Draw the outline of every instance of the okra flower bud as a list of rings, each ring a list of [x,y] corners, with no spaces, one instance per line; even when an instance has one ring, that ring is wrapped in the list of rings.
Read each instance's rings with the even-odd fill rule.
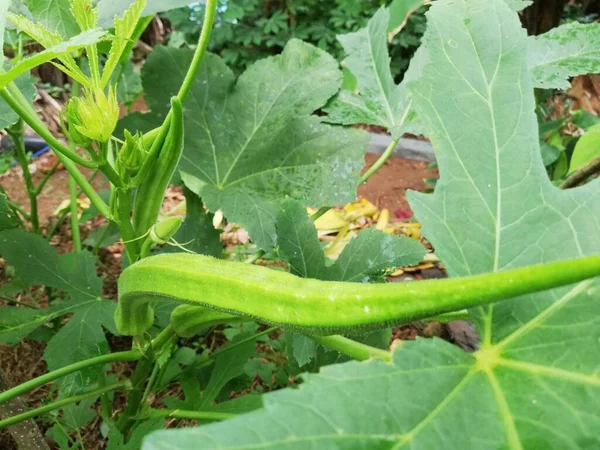
[[[69,122],[69,137],[75,137],[74,142],[78,142],[77,139],[83,136],[88,139],[102,143],[106,143],[111,137],[113,132],[116,127],[119,116],[119,109],[116,91],[114,88],[109,88],[107,96],[102,88],[96,88],[90,91],[87,91],[83,97],[72,98],[67,106],[67,119]],[[75,131],[78,136],[73,136]]]
[[[147,151],[143,143],[143,138],[140,132],[139,134],[133,135],[126,129],[124,133],[125,138],[125,142],[118,156],[118,166],[121,176],[128,179],[135,177],[141,168],[147,156]]]
[[[63,133],[68,137],[70,142],[82,147],[88,147],[91,143],[91,139],[79,132],[77,128],[79,126],[83,126],[83,124],[80,120],[75,103],[72,98],[66,105],[65,109],[60,116]]]
[[[178,217],[170,217],[154,225],[150,230],[150,234],[149,236],[151,241],[156,244],[161,245],[168,243],[171,238],[176,234],[180,227],[182,223],[182,218]]]

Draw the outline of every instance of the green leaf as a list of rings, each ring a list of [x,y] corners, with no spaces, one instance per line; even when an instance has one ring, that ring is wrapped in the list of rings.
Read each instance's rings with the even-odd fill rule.
[[[213,215],[205,211],[202,201],[198,196],[188,189],[184,187],[184,193],[186,200],[186,216],[180,228],[173,238],[186,249],[195,253],[213,256],[218,258],[222,256],[223,244],[220,239],[220,232],[216,230],[212,223]],[[167,245],[162,250],[162,252],[182,252],[178,247]]]
[[[207,411],[235,414],[241,414],[250,412],[259,409],[263,407],[262,394],[253,393],[238,397],[232,400],[220,403],[209,409]]]
[[[520,11],[533,4],[533,0],[505,0],[506,4],[513,10],[516,11]]]
[[[9,230],[0,233],[0,254],[14,267],[19,277],[31,284],[39,284],[62,290],[69,294],[72,299],[81,301],[96,299],[101,295],[102,287],[102,279],[96,275],[95,257],[86,251],[76,254],[58,255],[55,250],[43,237],[28,232],[24,230]]]
[[[600,72],[600,23],[584,24],[573,22],[556,28],[542,35],[530,38],[528,42],[529,50],[529,65],[533,75],[533,86],[548,89],[552,88],[565,89],[570,87],[568,79],[577,75]]]
[[[8,205],[8,199],[6,195],[0,193],[0,232],[3,231],[13,229],[19,227],[22,223],[18,216]]]
[[[353,33],[337,36],[347,55],[343,63],[357,78],[359,94],[342,91],[324,109],[328,113],[327,122],[349,125],[358,123],[382,126],[392,133],[392,137],[399,138],[404,132],[417,132],[414,114],[406,87],[407,83],[419,76],[424,60],[424,54],[422,50],[417,51],[403,80],[399,85],[394,84],[387,47],[386,33],[389,20],[389,11],[382,7],[369,21],[367,27]]]
[[[322,106],[339,89],[341,78],[336,61],[321,50],[297,40],[290,40],[281,55],[258,61],[234,83],[234,78],[221,59],[213,55],[206,55],[185,106],[185,150],[180,165],[186,185],[200,195],[211,212],[220,208],[228,219],[243,226],[260,248],[272,248],[275,238],[275,219],[280,200],[287,195],[312,206],[343,203],[354,200],[360,169],[363,165],[363,154],[368,146],[369,136],[361,130],[336,128],[321,123],[321,119],[310,114]],[[192,51],[157,47],[145,63],[142,75],[144,87],[153,115],[164,119],[167,112],[168,99],[177,92],[192,58]],[[160,72],[167,64],[171,75],[166,79]]]
[[[99,300],[88,304],[85,308],[79,308],[69,320],[49,342],[44,352],[44,357],[48,366],[48,370],[52,371],[77,362],[103,355],[110,351],[103,327],[107,328],[114,334],[118,334],[114,322],[114,315],[116,308],[116,303],[108,300]],[[103,366],[93,366],[67,376],[63,380],[61,387],[62,393],[74,393],[96,382],[103,370]]]
[[[597,116],[588,112],[583,109],[579,109],[571,113],[571,117],[572,121],[576,126],[585,130],[595,125],[600,125],[600,117]]]
[[[74,36],[79,33],[79,28],[72,14],[69,0],[28,0],[28,7],[34,19],[39,22],[49,30],[57,33],[64,37],[69,37]]]
[[[411,14],[425,3],[424,0],[393,0],[389,7],[389,20],[387,30],[393,36],[395,35],[403,28]]]
[[[244,373],[244,367],[250,357],[256,353],[256,345],[255,340],[250,340],[217,357],[211,377],[206,387],[201,396],[199,410],[208,410],[223,388],[230,381]],[[241,340],[242,335],[237,335],[241,337],[234,338],[231,345],[236,344],[236,341]]]
[[[115,32],[108,58],[104,66],[102,78],[102,86],[106,85],[111,77],[121,58],[124,51],[132,37],[138,23],[141,17],[142,12],[146,4],[146,0],[135,0],[125,12],[123,17],[114,17],[114,24]]]
[[[136,0],[100,0],[99,5],[99,25],[105,28],[111,28],[113,25],[114,16],[121,16]],[[194,0],[147,0],[146,5],[141,16],[149,16],[161,12],[165,12],[170,10],[187,6],[197,2]]]
[[[6,15],[10,7],[11,1],[6,0],[0,3],[0,45],[1,43],[0,50],[1,56],[4,57],[4,38],[6,26]]]
[[[476,0],[468,3],[440,2],[433,7],[429,18],[426,42],[430,63],[426,68],[422,79],[415,83],[413,97],[420,119],[427,122],[436,150],[441,176],[433,196],[412,193],[409,197],[417,218],[424,224],[423,233],[431,241],[450,276],[461,276],[599,253],[600,237],[590,231],[591,224],[600,219],[600,200],[597,182],[567,192],[554,187],[548,179],[540,157],[532,79],[527,70],[529,59],[525,44],[527,39],[516,15],[507,10],[500,1]],[[482,337],[482,348],[476,353],[453,396],[443,400],[444,408],[438,411],[430,427],[444,427],[444,417],[459,398],[485,398],[474,393],[483,389],[488,400],[477,403],[478,414],[491,419],[485,428],[498,448],[594,447],[592,431],[598,425],[598,417],[588,408],[600,400],[599,358],[600,349],[596,319],[600,305],[595,301],[598,283],[590,280],[570,287],[524,297],[471,311]],[[466,424],[469,419],[466,410],[452,419]],[[422,442],[417,434],[411,444]],[[428,387],[438,390],[439,382]]]
[[[162,428],[165,420],[161,418],[155,418],[143,422],[136,427],[129,438],[126,442],[122,434],[116,426],[111,426],[108,436],[108,445],[106,450],[138,450],[141,448],[143,439],[151,432]]]
[[[600,156],[600,125],[596,125],[588,129],[583,136],[580,137],[576,144],[571,157],[569,168],[569,172],[571,173],[585,165]]]
[[[482,338],[482,348],[470,354],[438,339],[405,342],[394,354],[393,364],[376,361],[325,367],[320,375],[307,375],[302,389],[281,391],[264,396],[265,409],[239,418],[193,430],[163,431],[149,436],[143,450],[222,448],[227,449],[243,448],[446,449],[529,449],[598,448],[600,441],[596,430],[600,427],[600,342],[598,281],[590,280],[567,287],[507,301],[471,311]],[[434,195],[410,194],[411,206],[424,226],[423,230],[452,277],[600,253],[600,236],[594,231],[600,219],[599,182],[563,192],[549,182],[540,157],[532,79],[528,70],[527,37],[516,14],[501,0],[438,0],[430,9],[425,40],[429,61],[420,80],[411,87],[419,118],[429,126],[441,173]]]
[[[386,38],[389,20],[389,11],[383,7],[369,20],[367,27],[356,32],[337,36],[348,57],[342,62],[356,77],[360,94],[342,91],[335,97],[325,109],[328,114],[327,121],[347,125],[360,123],[382,126],[389,130],[394,138],[398,138],[405,132],[410,121],[414,119],[406,86],[408,82],[418,77],[422,63],[422,56],[418,51],[411,64],[409,71],[405,74],[404,81],[398,85],[395,84],[391,72]]]
[[[134,70],[134,67],[131,61],[127,61],[124,66],[122,72],[118,71],[113,73],[110,83],[117,86],[117,96],[119,103],[129,105],[135,101],[143,92],[143,88],[140,74]]]
[[[81,31],[84,31],[98,27],[98,8],[92,6],[92,0],[70,0],[71,13]]]
[[[300,367],[302,367],[309,363],[313,359],[314,359],[317,353],[317,348],[318,344],[313,340],[306,336],[294,334],[290,337],[292,338],[293,357],[296,361]]]
[[[48,308],[38,309],[32,309],[17,307],[6,307],[0,308],[0,342],[10,345],[14,345],[18,343],[39,327],[53,320],[82,309],[88,308],[99,301],[97,298],[83,301],[71,301],[55,305]]]
[[[278,242],[281,254],[289,261],[292,273],[301,277],[335,281],[360,282],[368,282],[373,276],[378,275],[387,269],[413,265],[421,262],[426,250],[419,242],[412,239],[388,234],[372,229],[362,230],[344,249],[336,261],[331,265],[326,264],[326,258],[319,242],[314,224],[301,204],[292,200],[286,200],[280,209],[277,222]]]
[[[33,100],[37,94],[37,90],[32,77],[28,74],[23,74],[15,80],[15,83],[19,89],[29,101],[33,101]],[[14,124],[18,121],[19,117],[18,115],[6,102],[2,101],[0,104],[0,129],[4,129]],[[0,230],[1,232],[1,225]]]
[[[69,53],[83,47],[95,44],[105,36],[106,32],[102,30],[96,29],[86,31],[76,36],[65,42],[58,44],[32,56],[23,59],[10,70],[10,71],[0,74],[0,87],[3,87],[24,73],[44,63]]]

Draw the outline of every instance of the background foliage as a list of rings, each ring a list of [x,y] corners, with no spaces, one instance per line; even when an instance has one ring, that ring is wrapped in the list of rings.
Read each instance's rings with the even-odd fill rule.
[[[223,57],[228,66],[238,73],[242,72],[249,64],[264,57],[279,53],[290,39],[297,38],[315,45],[341,60],[344,55],[343,48],[335,36],[362,29],[381,5],[395,2],[376,0],[338,0],[329,2],[316,0],[221,0],[217,22],[214,29],[209,49]],[[395,35],[390,44],[390,54],[392,61],[392,73],[396,78],[407,68],[409,60],[420,43],[426,24],[424,13],[425,7],[410,17],[402,33]],[[162,15],[169,19],[174,30],[169,37],[169,45],[174,47],[191,46],[197,42],[202,23],[203,5],[193,5],[168,12]]]

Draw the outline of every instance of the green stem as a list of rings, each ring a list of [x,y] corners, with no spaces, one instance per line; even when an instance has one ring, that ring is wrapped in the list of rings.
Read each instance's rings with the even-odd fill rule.
[[[266,254],[266,251],[262,249],[260,249],[251,257],[244,262],[248,264],[253,264],[256,262]]]
[[[89,367],[106,364],[111,362],[120,361],[139,361],[142,357],[142,353],[137,350],[107,354],[75,363],[45,374],[33,379],[13,388],[0,393],[0,403],[1,403],[21,395],[43,385],[70,374]]]
[[[43,189],[51,177],[56,171],[60,165],[60,161],[57,161],[49,171],[45,174],[43,178],[38,185],[36,189],[36,195],[40,195],[41,194]]]
[[[111,418],[112,414],[112,410],[110,401],[106,392],[101,395],[101,416],[105,422],[109,422]],[[98,384],[100,388],[106,387],[106,379],[104,371],[101,372],[98,378]]]
[[[25,220],[30,220],[30,216],[25,210],[15,203],[7,199],[7,203],[10,208],[22,215]]]
[[[116,215],[115,220],[119,228],[119,231],[124,241],[127,255],[131,263],[134,263],[138,258],[140,251],[139,241],[131,222],[131,192],[126,189],[116,188],[115,194],[116,208]]]
[[[22,95],[14,83],[10,83],[6,89],[0,89],[0,95],[11,108],[41,137],[57,152],[57,155],[61,155],[68,158],[74,162],[88,168],[93,168],[98,167],[96,163],[88,160],[81,157],[61,143],[56,139],[36,115],[32,114],[22,103],[20,98]]]
[[[357,360],[367,360],[373,358],[373,357],[382,359],[387,362],[391,361],[392,357],[390,352],[363,344],[342,336],[310,336],[310,338],[324,346],[345,354]]]
[[[119,187],[125,187],[121,179],[109,162],[105,162],[101,164],[98,167],[100,170],[114,186]]]
[[[46,237],[46,240],[50,241],[64,220],[68,213],[69,209],[63,210],[58,219],[54,224],[52,228],[48,233]],[[91,183],[100,170],[95,169],[92,173],[86,180],[87,184]],[[77,192],[76,198],[78,199],[82,192],[81,187]]]
[[[77,194],[76,183],[73,177],[69,174],[68,186],[69,190],[70,202],[69,208],[71,215],[71,224],[73,245],[75,253],[81,252],[81,241],[79,225]],[[76,98],[79,94],[79,83],[75,80],[73,80],[72,91],[72,95]],[[76,148],[75,144],[71,143],[69,147],[71,151],[75,152]]]
[[[256,340],[260,337],[268,334],[278,329],[278,327],[272,327],[248,337],[235,342],[227,346],[221,347],[215,351],[209,356],[213,359],[222,354],[230,351],[234,349],[239,346],[243,345],[248,342]]]
[[[145,406],[142,400],[144,398],[142,390],[155,365],[156,356],[160,354],[171,340],[177,336],[171,324],[161,331],[151,343],[147,350],[147,353],[141,361],[137,364],[132,377],[132,382],[133,388],[130,392],[126,408],[119,418],[116,425],[119,430],[124,433],[134,424],[135,418]]]
[[[0,296],[0,300],[11,304],[15,304],[16,305],[34,309],[40,309],[40,307],[35,305],[34,305],[11,298],[10,297]]]
[[[26,412],[0,421],[0,429],[10,426],[15,424],[44,414],[71,404],[77,403],[88,398],[97,397],[108,392],[120,389],[127,390],[131,389],[131,383],[128,379],[127,381],[118,382],[105,387],[97,389],[78,395],[59,400]]]
[[[152,350],[154,354],[159,354],[170,341],[176,337],[176,334],[172,324],[170,324],[160,332],[151,342]]]
[[[19,120],[15,126],[11,129],[8,132],[14,143],[16,150],[17,158],[22,170],[30,205],[29,219],[32,225],[33,232],[39,234],[40,230],[37,199],[37,191],[29,170],[29,166],[24,141],[24,135],[23,120]]]
[[[399,141],[399,138],[391,141],[391,142],[388,146],[384,152],[373,165],[373,166],[366,171],[361,177],[359,181],[359,185],[364,183],[382,167],[385,163],[391,156]]]
[[[71,224],[73,245],[75,253],[79,253],[81,250],[81,241],[79,225],[78,208],[77,199],[76,184],[74,178],[71,176],[69,176],[68,185],[70,197],[70,202]]]
[[[207,0],[206,4],[203,24],[197,48],[196,48],[193,59],[177,96],[183,105],[188,94],[195,79],[201,63],[206,52],[209,42],[215,17],[218,0]]]
[[[196,420],[211,421],[216,421],[225,420],[237,417],[236,414],[225,413],[205,411],[170,410],[166,409],[151,409],[147,414],[136,418],[142,420],[152,418],[172,418]]]
[[[327,206],[323,206],[325,207],[321,207],[320,209],[310,216],[311,220],[316,221],[331,209],[331,207]]]

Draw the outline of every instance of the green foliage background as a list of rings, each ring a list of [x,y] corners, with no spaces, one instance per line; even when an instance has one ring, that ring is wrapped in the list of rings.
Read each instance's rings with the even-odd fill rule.
[[[252,63],[267,56],[280,53],[287,42],[294,37],[312,43],[340,60],[345,56],[343,50],[335,35],[350,33],[363,28],[381,5],[391,3],[380,0],[337,0],[333,1],[311,0],[220,0],[219,13],[210,43],[209,50],[220,55],[236,73],[241,73]],[[395,36],[390,44],[391,67],[393,76],[397,78],[406,70],[409,61],[419,44],[426,25],[423,7],[411,16],[402,32]],[[202,23],[203,5],[192,6],[170,11],[162,15],[170,21],[174,30],[169,37],[169,45],[175,47],[192,46],[197,42]]]

